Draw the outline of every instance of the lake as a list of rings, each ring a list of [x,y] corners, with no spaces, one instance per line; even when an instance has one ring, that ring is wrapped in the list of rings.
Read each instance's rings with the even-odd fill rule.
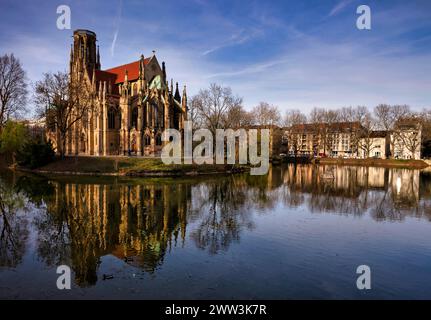
[[[95,177],[44,177],[8,171],[0,171],[0,298],[66,299],[70,298],[197,299],[431,299],[431,174],[420,170],[304,165],[287,165],[270,168],[268,176],[251,176],[246,174],[210,177],[148,179]],[[71,290],[58,290],[56,269],[62,264],[71,268]],[[359,265],[369,266],[371,273],[371,290],[359,290],[356,283],[359,276],[356,272]]]

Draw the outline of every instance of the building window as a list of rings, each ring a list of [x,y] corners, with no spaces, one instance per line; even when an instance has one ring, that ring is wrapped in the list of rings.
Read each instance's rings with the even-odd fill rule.
[[[144,140],[144,144],[148,146],[149,145],[151,144],[151,140],[150,136],[146,135],[145,134]]]
[[[115,111],[112,107],[110,110],[109,108],[108,115],[108,128],[111,129],[115,129]]]
[[[137,128],[138,114],[138,109],[136,106],[132,111],[131,126]]]
[[[161,135],[157,135],[156,138],[156,145],[160,146],[161,144],[162,146],[162,142]]]
[[[153,115],[155,127],[158,127],[159,125],[159,109],[157,104],[153,104]]]

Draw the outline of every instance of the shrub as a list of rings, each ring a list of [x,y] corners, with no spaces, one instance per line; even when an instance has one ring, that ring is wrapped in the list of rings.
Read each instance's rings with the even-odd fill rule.
[[[15,163],[15,157],[17,153],[21,150],[28,140],[28,131],[24,124],[17,122],[12,121],[8,121],[2,129],[0,136],[0,152],[4,154],[8,154],[12,155],[13,161]]]
[[[52,145],[51,141],[46,142],[38,140],[32,140],[26,143],[18,154],[17,159],[19,165],[33,169],[39,167],[43,166],[51,162],[55,159],[55,152]]]

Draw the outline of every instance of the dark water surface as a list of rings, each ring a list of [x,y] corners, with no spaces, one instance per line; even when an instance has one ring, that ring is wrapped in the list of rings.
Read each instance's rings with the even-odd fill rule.
[[[237,299],[338,298],[357,299],[392,298],[431,299],[431,174],[419,170],[301,165],[271,168],[268,176],[260,177],[243,175],[181,179],[136,179],[67,177],[47,178],[8,172],[0,172],[0,298],[110,298]],[[367,264],[371,269],[372,290],[361,291],[356,288],[356,267]],[[58,265],[69,265],[72,271],[72,290],[57,290]]]

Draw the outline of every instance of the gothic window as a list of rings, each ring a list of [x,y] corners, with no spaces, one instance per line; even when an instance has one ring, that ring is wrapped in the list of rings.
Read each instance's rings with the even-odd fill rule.
[[[108,128],[111,129],[115,129],[115,111],[112,107],[110,110],[109,108],[108,115]]]
[[[145,146],[146,145],[150,145],[151,143],[151,141],[150,136],[146,135],[145,134],[144,141]]]
[[[86,142],[85,135],[86,134],[82,133],[80,139],[80,151],[81,153],[85,153],[86,151]]]
[[[158,146],[162,145],[161,135],[157,135],[156,138],[156,145],[158,145]]]
[[[144,127],[148,126],[147,119],[147,115],[148,109],[147,111],[147,106],[146,104],[142,107],[144,108],[143,117],[143,125]]]
[[[154,121],[155,127],[158,127],[159,121],[158,108],[157,104],[153,104]]]
[[[137,128],[138,116],[138,109],[136,106],[134,109],[133,107],[131,121],[131,126]]]

